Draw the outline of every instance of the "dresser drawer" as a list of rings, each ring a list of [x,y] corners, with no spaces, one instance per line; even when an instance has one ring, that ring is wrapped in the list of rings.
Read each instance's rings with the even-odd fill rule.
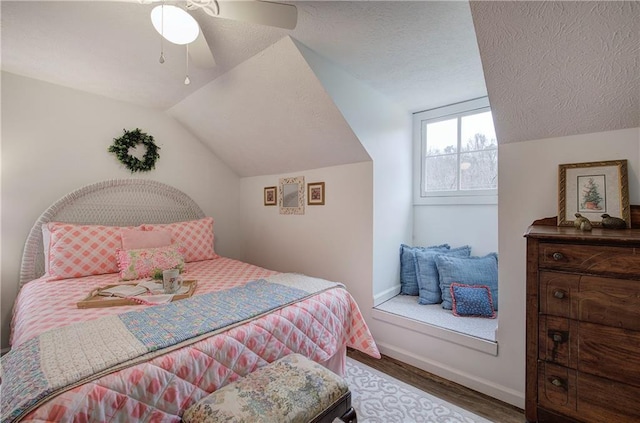
[[[593,276],[588,276],[548,271],[541,271],[539,275],[539,313],[571,318],[572,319],[640,331],[640,281]]]
[[[550,243],[540,242],[538,262],[540,268],[577,271],[587,273],[632,276],[640,277],[640,248],[617,247],[611,246]]]
[[[539,359],[586,373],[617,381],[640,388],[640,364],[637,359],[640,355],[640,332],[628,330],[551,316],[540,316],[539,323]]]
[[[582,372],[629,384],[640,388],[640,363],[638,359],[640,355],[640,332],[583,322],[580,322],[577,343],[578,356],[577,361],[577,369]]]
[[[585,422],[618,423],[637,423],[640,419],[640,407],[637,402],[640,397],[640,388],[619,383],[603,378],[586,374],[575,370],[543,362],[538,362],[538,404],[542,407]]]
[[[567,318],[542,315],[539,319],[539,328],[538,355],[539,359],[573,369],[577,369],[578,363],[578,351],[577,344],[579,332],[579,322]]]
[[[572,369],[544,362],[538,363],[538,404],[548,409],[557,411],[564,414],[575,415],[577,411],[577,372]]]
[[[539,274],[539,282],[538,286],[539,294],[539,307],[540,313],[545,314],[572,318],[576,318],[578,311],[575,307],[576,306],[579,293],[580,275],[547,271],[541,271]]]

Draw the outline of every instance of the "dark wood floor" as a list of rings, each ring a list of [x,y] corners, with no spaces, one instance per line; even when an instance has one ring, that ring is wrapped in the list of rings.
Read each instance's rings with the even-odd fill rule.
[[[488,396],[469,389],[460,385],[384,355],[380,360],[371,357],[356,350],[348,349],[348,356],[406,383],[483,417],[491,421],[499,423],[521,423],[525,422],[523,410]]]

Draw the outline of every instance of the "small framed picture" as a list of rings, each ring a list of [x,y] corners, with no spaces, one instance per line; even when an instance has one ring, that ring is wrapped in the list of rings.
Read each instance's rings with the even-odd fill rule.
[[[267,206],[273,206],[277,205],[277,189],[276,185],[271,187],[265,187],[264,190],[264,205]]]
[[[568,164],[559,164],[559,178],[558,197],[559,201],[558,226],[572,226],[577,214],[590,220],[594,228],[602,225],[603,215],[621,218],[627,222],[627,227],[630,227],[630,214],[627,167],[627,160],[608,161]]]
[[[325,205],[325,182],[316,182],[314,183],[307,183],[307,205]]]

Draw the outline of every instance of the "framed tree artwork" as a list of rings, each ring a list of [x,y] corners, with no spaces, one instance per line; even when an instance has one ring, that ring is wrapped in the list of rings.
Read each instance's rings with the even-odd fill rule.
[[[627,160],[608,161],[566,164],[559,165],[558,214],[558,226],[572,226],[577,214],[588,219],[595,228],[602,225],[603,215],[622,218],[630,228],[630,212],[628,188]]]

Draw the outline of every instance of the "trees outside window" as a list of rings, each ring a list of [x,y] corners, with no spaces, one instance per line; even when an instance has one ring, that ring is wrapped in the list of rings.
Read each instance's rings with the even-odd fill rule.
[[[477,107],[477,102],[469,106],[474,108],[467,110],[435,117],[437,110],[418,114],[420,132],[421,148],[421,196],[484,195],[488,194],[495,195],[497,191],[498,150],[490,107]],[[449,112],[450,108],[443,108],[443,113]],[[462,103],[457,108],[465,108]]]

